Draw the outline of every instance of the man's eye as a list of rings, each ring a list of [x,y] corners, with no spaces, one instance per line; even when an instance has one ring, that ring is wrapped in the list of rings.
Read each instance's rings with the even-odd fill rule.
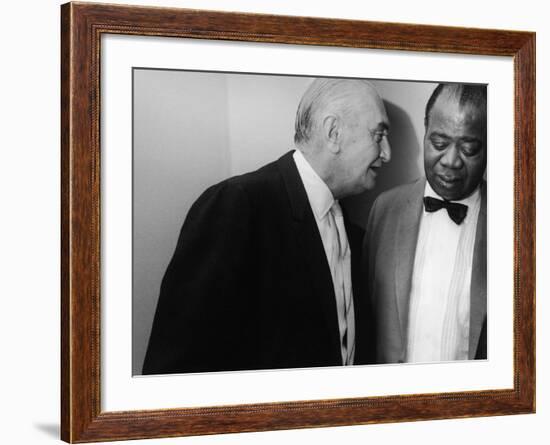
[[[444,149],[448,144],[449,143],[445,140],[441,139],[431,139],[431,144],[437,149]]]
[[[383,139],[386,135],[386,133],[381,132],[377,132],[375,133],[374,134],[374,139],[376,143],[381,143]]]
[[[481,148],[481,144],[477,142],[467,142],[469,143],[464,143],[460,144],[460,150],[467,156],[474,156],[480,152]]]

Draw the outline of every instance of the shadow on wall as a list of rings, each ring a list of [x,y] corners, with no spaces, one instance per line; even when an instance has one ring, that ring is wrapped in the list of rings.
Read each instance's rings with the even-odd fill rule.
[[[342,200],[342,204],[346,209],[351,220],[365,229],[370,210],[376,198],[383,192],[401,184],[411,182],[424,174],[419,161],[422,151],[419,141],[423,135],[417,135],[408,113],[402,108],[389,101],[384,102],[391,125],[389,140],[391,147],[391,161],[383,166],[378,175],[375,188],[358,195]]]

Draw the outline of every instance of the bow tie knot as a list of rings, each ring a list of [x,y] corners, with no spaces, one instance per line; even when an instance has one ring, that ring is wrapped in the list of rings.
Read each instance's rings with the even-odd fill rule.
[[[450,218],[454,222],[458,225],[462,223],[465,218],[467,214],[468,206],[462,204],[438,199],[433,197],[426,196],[424,199],[424,207],[427,212],[435,212],[445,207]]]

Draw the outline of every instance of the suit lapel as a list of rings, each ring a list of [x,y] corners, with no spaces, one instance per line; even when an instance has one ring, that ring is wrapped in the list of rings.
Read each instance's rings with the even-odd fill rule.
[[[402,340],[402,348],[406,347],[408,323],[409,303],[413,269],[421,214],[422,212],[422,200],[425,184],[425,180],[419,180],[411,186],[410,191],[405,198],[403,205],[403,210],[398,221],[397,235],[395,239],[394,251],[396,260],[394,280],[395,286],[395,294]]]
[[[331,339],[331,348],[334,352],[335,361],[341,361],[338,320],[334,290],[330,270],[323,245],[307,195],[292,156],[293,152],[289,152],[279,159],[277,163],[282,176],[290,204],[293,220],[292,224],[300,247],[298,250],[304,254],[304,263],[310,275],[310,281],[314,291],[320,302],[325,318],[326,325]]]
[[[483,324],[486,318],[487,304],[486,286],[487,268],[486,237],[486,184],[484,181],[481,186],[481,203],[476,230],[476,235],[472,267],[472,275],[470,293],[470,325],[469,348],[469,359],[474,359],[476,354],[477,349]]]

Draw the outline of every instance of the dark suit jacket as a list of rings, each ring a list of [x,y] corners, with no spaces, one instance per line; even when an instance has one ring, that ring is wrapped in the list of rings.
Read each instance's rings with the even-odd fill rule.
[[[303,185],[290,151],[278,160],[254,172],[231,178],[209,188],[192,206],[183,225],[174,255],[165,273],[143,368],[144,374],[329,366],[342,365],[335,298],[329,267],[315,220]],[[354,280],[354,301],[356,312],[356,363],[369,361],[370,350],[361,329],[362,307],[359,289]],[[345,221],[352,254],[352,276],[358,276],[363,230]]]
[[[367,284],[373,310],[376,329],[376,355],[378,363],[390,363],[403,362],[406,358],[406,353],[410,291],[420,219],[422,213],[425,178],[412,183],[397,187],[380,195],[375,202],[369,216],[364,245],[364,254],[365,267],[368,271]],[[486,182],[481,185],[481,204],[476,231],[470,291],[470,316],[469,359],[485,359],[487,355],[486,348],[487,341],[486,332],[487,314],[486,287]]]

